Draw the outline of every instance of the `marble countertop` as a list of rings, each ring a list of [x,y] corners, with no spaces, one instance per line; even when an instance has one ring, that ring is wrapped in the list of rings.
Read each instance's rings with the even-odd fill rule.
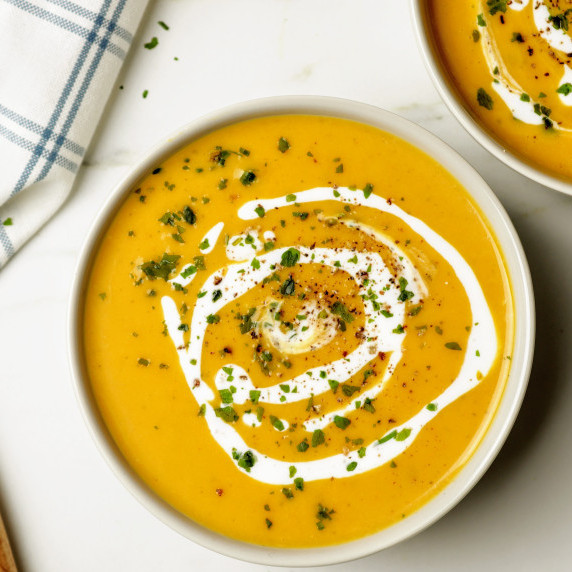
[[[570,516],[572,512],[572,351],[572,306],[565,298],[572,290],[572,198],[540,186],[511,171],[472,140],[443,105],[426,72],[416,45],[406,0],[158,0],[150,8],[120,78],[123,89],[116,88],[68,202],[55,218],[0,272],[0,504],[21,570],[51,572],[71,571],[258,570],[263,568],[216,555],[179,536],[146,511],[115,478],[92,442],[75,400],[67,361],[66,332],[67,303],[78,253],[92,220],[112,188],[146,150],[158,140],[202,114],[237,101],[277,94],[315,94],[345,97],[376,105],[415,121],[453,146],[483,175],[506,208],[522,240],[531,268],[537,304],[537,337],[535,358],[529,389],[517,422],[498,458],[478,485],[456,508],[429,529],[410,540],[360,561],[362,572],[384,569],[436,571],[563,570],[570,566]],[[159,37],[159,46],[150,52],[141,45],[153,36]],[[333,570],[351,570],[356,563],[329,567]],[[157,20],[166,21],[171,30],[160,29]]]

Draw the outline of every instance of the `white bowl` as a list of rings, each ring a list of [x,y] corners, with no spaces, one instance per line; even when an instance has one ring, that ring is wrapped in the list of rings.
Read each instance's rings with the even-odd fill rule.
[[[506,147],[479,122],[475,119],[462,99],[457,93],[440,58],[431,34],[425,0],[411,0],[411,11],[418,44],[426,67],[433,82],[438,92],[453,115],[476,141],[498,159],[517,172],[531,179],[548,187],[566,194],[572,195],[572,183],[549,173],[526,162],[516,154]]]
[[[499,451],[513,424],[524,395],[531,367],[534,343],[535,322],[533,294],[528,266],[517,234],[501,204],[481,177],[463,158],[433,135],[416,125],[386,111],[357,102],[326,97],[300,96],[283,96],[251,101],[234,105],[196,120],[156,147],[142,159],[113,191],[94,222],[79,257],[69,307],[69,353],[76,393],[87,424],[101,453],[122,483],[139,501],[161,520],[186,537],[217,552],[243,560],[267,565],[304,566],[333,564],[365,556],[395,544],[423,530],[453,508],[480,479]],[[504,254],[513,289],[516,325],[512,367],[500,405],[488,431],[472,457],[449,485],[425,505],[402,521],[369,536],[340,545],[315,548],[291,549],[265,547],[234,540],[207,529],[175,510],[150,489],[130,467],[116,446],[99,412],[85,371],[82,343],[82,310],[87,276],[99,242],[109,223],[129,191],[143,175],[184,144],[209,132],[235,122],[258,117],[283,114],[305,114],[338,117],[364,123],[392,133],[411,143],[439,162],[464,186],[484,213],[495,233]]]

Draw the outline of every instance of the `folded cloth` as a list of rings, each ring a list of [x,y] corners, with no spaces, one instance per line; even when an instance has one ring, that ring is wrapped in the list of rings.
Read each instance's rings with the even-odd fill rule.
[[[0,0],[0,268],[62,205],[69,193],[85,153],[147,4],[146,0]]]

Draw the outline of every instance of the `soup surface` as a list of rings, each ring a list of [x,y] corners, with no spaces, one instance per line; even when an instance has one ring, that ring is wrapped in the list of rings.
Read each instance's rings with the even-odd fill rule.
[[[156,493],[193,520],[220,533],[253,543],[286,547],[305,547],[338,543],[371,534],[406,517],[443,489],[476,449],[495,412],[509,371],[513,329],[511,289],[500,251],[486,221],[461,185],[431,158],[399,138],[363,124],[317,116],[275,116],[231,125],[202,137],[165,159],[132,190],[109,224],[93,262],[85,299],[84,341],[87,370],[99,408],[114,440],[131,466]]]
[[[572,28],[572,0],[485,0],[466,2],[455,0],[427,0],[428,16],[441,57],[452,81],[474,116],[504,144],[527,162],[552,174],[568,180],[572,179]]]

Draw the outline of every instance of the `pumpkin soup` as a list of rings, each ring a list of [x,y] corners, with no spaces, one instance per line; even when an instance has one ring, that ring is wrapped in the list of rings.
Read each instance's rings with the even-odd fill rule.
[[[156,166],[126,198],[106,230],[93,261],[85,296],[84,347],[88,376],[105,423],[128,463],[157,494],[194,521],[228,536],[253,543],[285,547],[307,547],[344,542],[370,534],[407,517],[445,487],[473,453],[493,418],[509,372],[513,338],[512,294],[502,255],[485,219],[461,185],[435,161],[400,138],[366,125],[329,117],[290,115],[260,118],[231,125],[198,138]]]
[[[572,0],[483,0],[471,2],[460,2],[456,0],[427,0],[428,22],[444,65],[456,89],[472,113],[502,144],[534,166],[566,180],[572,180],[572,28],[569,24],[572,19]]]

